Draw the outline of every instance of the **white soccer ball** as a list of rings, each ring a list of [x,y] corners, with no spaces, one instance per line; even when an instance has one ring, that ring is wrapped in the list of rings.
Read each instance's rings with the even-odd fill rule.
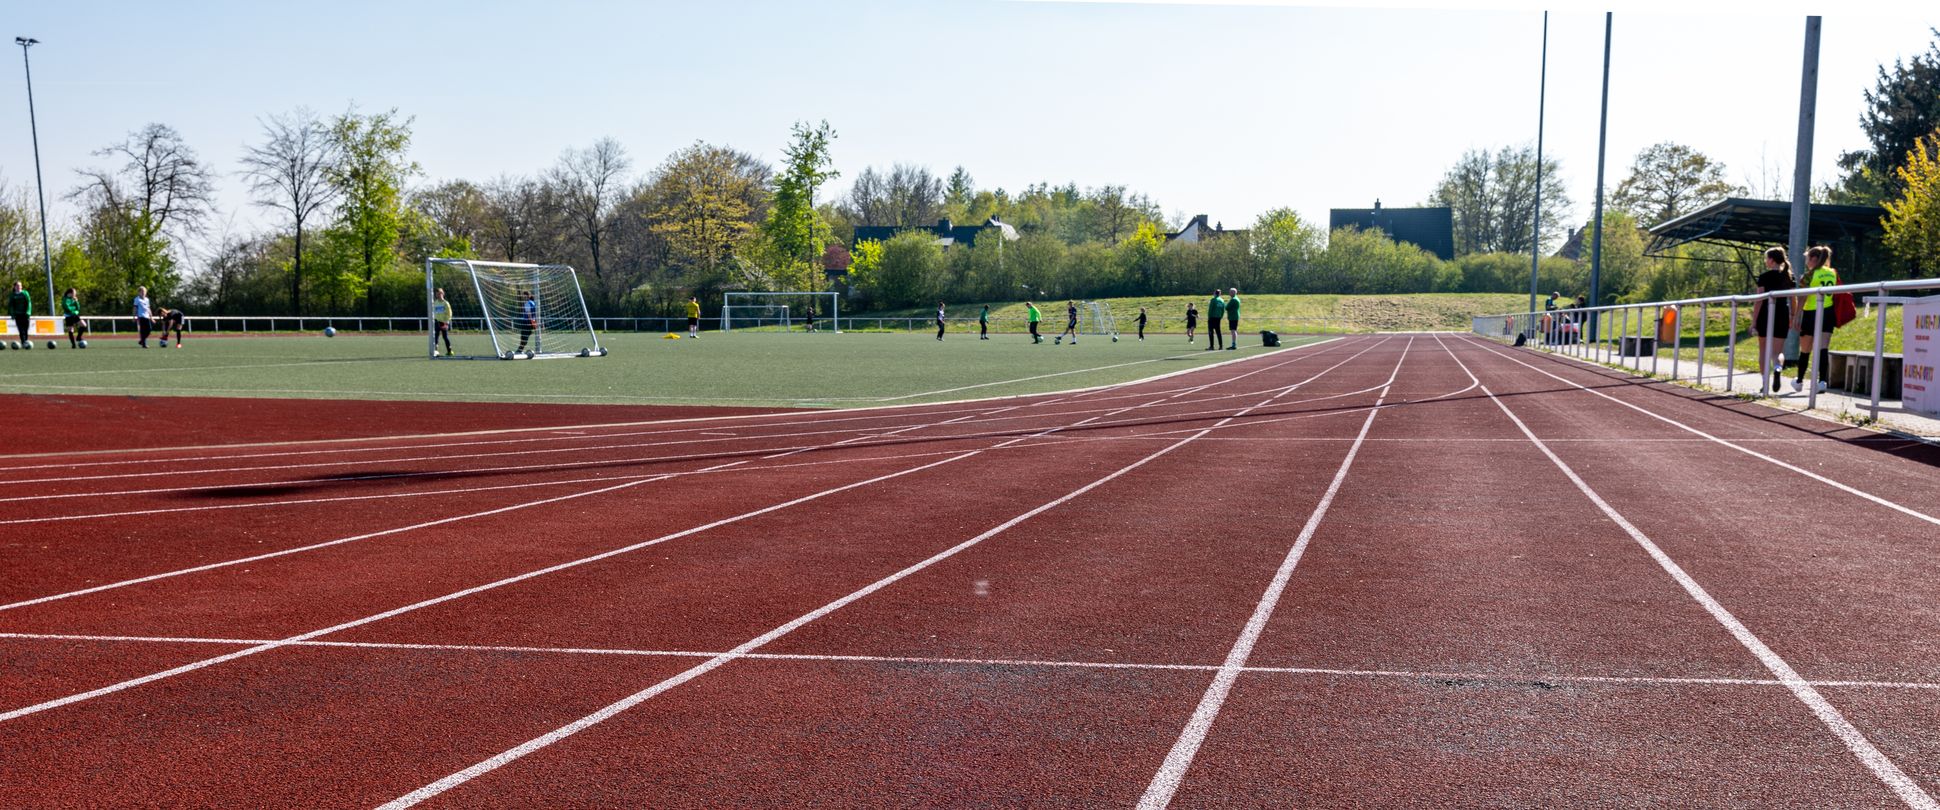
[[[323,331],[324,337],[333,337],[338,333],[333,326],[327,326]]]
[[[31,340],[21,344],[20,348],[24,350],[30,350],[33,348],[33,344]]]
[[[78,348],[84,349],[88,347],[88,342],[84,339],[78,341]]]
[[[441,356],[441,352],[437,350],[433,350],[431,355],[435,358]]]
[[[163,338],[160,342],[160,347],[165,348],[169,347],[169,341]]]
[[[20,344],[17,342],[9,342],[6,347],[11,350],[16,350],[20,348]]]
[[[53,350],[57,348],[56,341],[50,340],[46,344],[46,349]]]
[[[1111,339],[1113,343],[1114,342],[1118,342],[1119,341],[1119,337],[1117,335],[1113,335]]]

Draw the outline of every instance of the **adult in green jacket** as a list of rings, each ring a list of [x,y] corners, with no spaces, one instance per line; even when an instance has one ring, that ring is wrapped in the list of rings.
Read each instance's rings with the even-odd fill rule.
[[[1226,305],[1226,313],[1228,325],[1228,350],[1237,350],[1237,337],[1239,329],[1241,304],[1236,287],[1228,289],[1228,299]]]
[[[1026,302],[1029,331],[1034,344],[1041,343],[1042,339],[1039,333],[1039,325],[1042,316],[1040,310],[1031,302]]]
[[[15,281],[9,299],[9,312],[18,330],[21,344],[25,346],[31,346],[31,324],[32,308],[31,297],[21,282]]]
[[[1206,349],[1211,350],[1223,348],[1222,323],[1225,317],[1226,304],[1219,290],[1215,289],[1207,308],[1209,345]]]

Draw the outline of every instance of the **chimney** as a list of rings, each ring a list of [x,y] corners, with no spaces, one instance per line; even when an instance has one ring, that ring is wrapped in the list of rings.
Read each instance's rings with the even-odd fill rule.
[[[941,231],[946,232],[946,233],[952,229],[953,225],[951,220],[947,218],[943,218],[938,220],[937,228]]]
[[[1377,198],[1374,204],[1373,211],[1379,213],[1381,209],[1381,201]]]

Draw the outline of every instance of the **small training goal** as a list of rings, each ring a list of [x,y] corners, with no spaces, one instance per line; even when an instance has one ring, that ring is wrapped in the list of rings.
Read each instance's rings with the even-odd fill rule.
[[[729,292],[724,294],[721,323],[722,331],[751,330],[786,332],[839,332],[839,294],[834,292]]]
[[[565,265],[547,265],[455,259],[429,259],[426,263],[426,290],[430,357],[440,359],[532,359],[603,356],[608,352],[600,343],[574,269]],[[438,322],[449,322],[448,340],[439,335]]]

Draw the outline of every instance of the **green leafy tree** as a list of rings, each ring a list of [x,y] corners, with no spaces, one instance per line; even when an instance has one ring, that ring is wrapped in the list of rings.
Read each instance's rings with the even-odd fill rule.
[[[1690,213],[1727,197],[1735,190],[1724,179],[1725,166],[1695,149],[1672,142],[1662,142],[1649,147],[1638,154],[1627,177],[1616,188],[1612,196],[1612,203],[1648,228]]]
[[[770,169],[758,159],[733,149],[698,142],[674,154],[654,172],[644,192],[650,200],[646,214],[652,231],[666,240],[672,258],[695,282],[689,286],[702,286],[724,276],[756,232],[756,224],[765,220]]]
[[[1386,294],[1436,292],[1446,287],[1449,280],[1442,262],[1433,255],[1410,243],[1397,242],[1378,230],[1343,228],[1331,232],[1326,250],[1321,253],[1316,262],[1318,274],[1327,288],[1319,291],[1347,294]]]
[[[1262,274],[1262,290],[1290,293],[1302,291],[1311,280],[1314,258],[1323,248],[1323,234],[1321,230],[1304,222],[1294,210],[1280,207],[1261,214],[1253,224],[1249,236],[1252,252]]]
[[[890,307],[923,306],[933,303],[943,295],[947,282],[947,272],[941,249],[933,235],[919,231],[907,231],[897,234],[882,245],[882,255],[877,284],[877,291],[883,305]]]
[[[1485,150],[1469,150],[1446,173],[1429,199],[1432,204],[1452,208],[1456,254],[1529,251],[1536,208],[1537,165],[1533,147],[1503,147],[1492,154]],[[1560,239],[1567,220],[1570,203],[1558,160],[1547,156],[1542,162],[1542,229],[1546,243]]]
[[[831,229],[814,206],[817,188],[840,175],[831,169],[830,146],[837,134],[825,120],[812,127],[805,123],[795,124],[780,174],[776,181],[771,210],[763,224],[763,231],[774,257],[776,284],[790,290],[816,290],[826,285],[819,267],[819,260],[832,237]]]
[[[1139,223],[1136,229],[1118,247],[1118,255],[1124,268],[1124,274],[1135,293],[1148,294],[1156,289],[1159,279],[1161,261],[1166,248],[1164,235],[1157,224],[1148,221]]]
[[[1940,267],[1940,129],[1936,129],[1907,152],[1904,162],[1895,170],[1896,185],[1900,188],[1899,196],[1884,203],[1888,213],[1883,221],[1885,246],[1908,265],[1930,272]]]
[[[1870,147],[1841,154],[1838,161],[1844,175],[1836,186],[1828,190],[1832,202],[1872,205],[1900,196],[1903,181],[1894,169],[1915,149],[1919,141],[1940,126],[1940,29],[1933,29],[1936,41],[1909,61],[1896,60],[1890,69],[1880,65],[1875,87],[1865,93],[1866,106],[1860,122]]]
[[[401,200],[403,183],[420,172],[420,167],[406,157],[411,141],[410,121],[395,110],[365,115],[351,110],[332,119],[329,132],[338,158],[325,171],[326,180],[336,189],[339,201],[334,238],[349,241],[333,247],[339,251],[347,248],[364,298],[364,312],[377,312],[372,286],[380,273],[394,268],[403,222]],[[334,291],[342,286],[334,282],[330,286]]]

